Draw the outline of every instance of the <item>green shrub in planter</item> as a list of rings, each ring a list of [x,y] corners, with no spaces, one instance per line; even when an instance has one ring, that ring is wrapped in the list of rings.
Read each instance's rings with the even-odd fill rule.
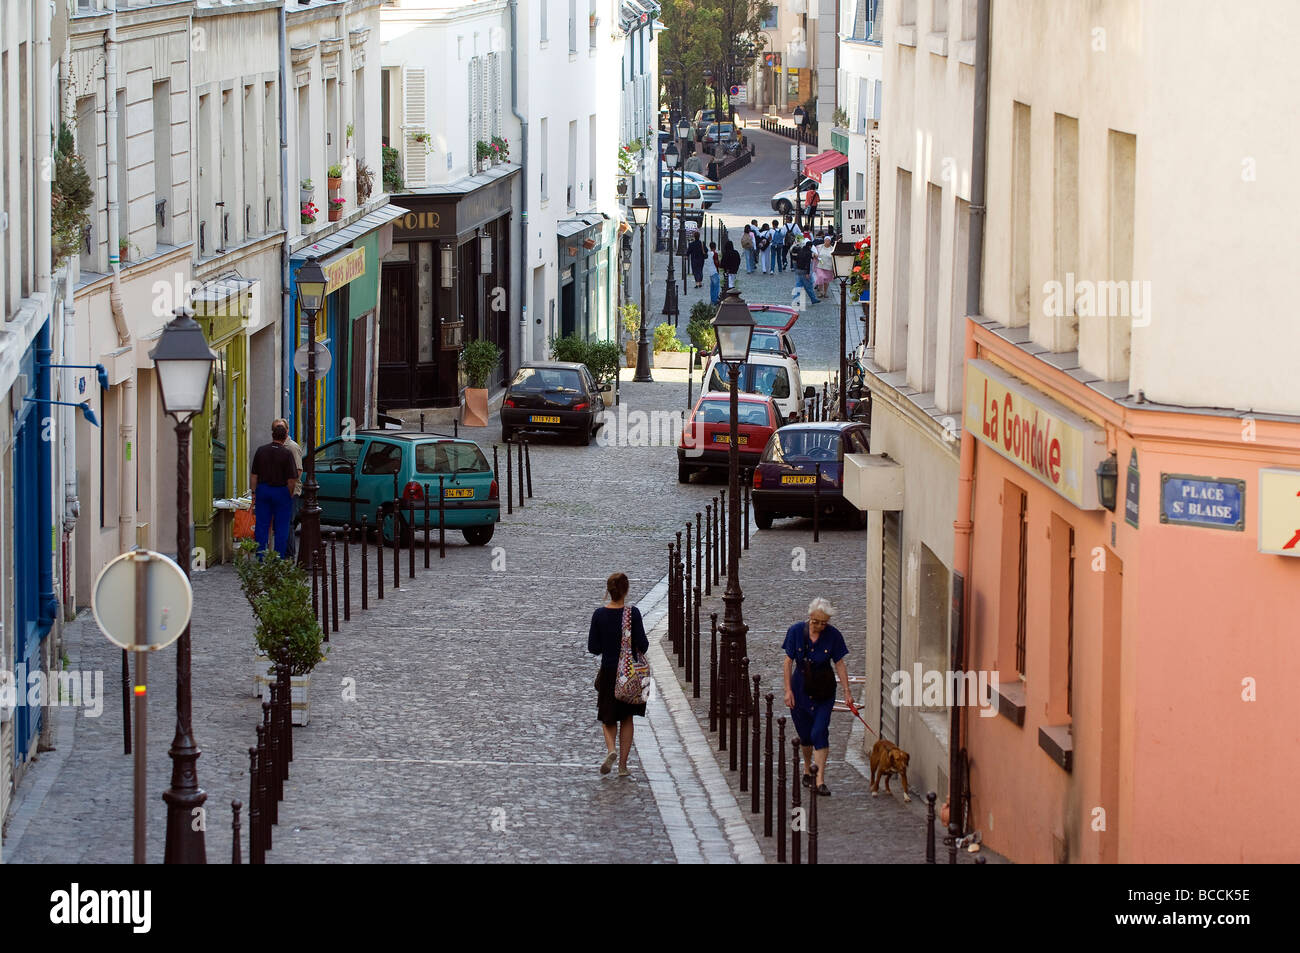
[[[671,324],[664,322],[655,327],[653,334],[653,351],[668,352],[678,352],[687,350],[687,346],[677,338],[675,329]]]
[[[500,360],[501,350],[493,343],[484,339],[477,339],[467,343],[461,353],[460,358],[461,367],[465,370],[469,387],[480,389],[485,388],[490,376]]]
[[[602,340],[588,343],[588,359],[584,362],[598,385],[603,387],[607,383],[612,383],[618,376],[622,352],[617,342]]]
[[[638,335],[640,326],[640,310],[639,305],[629,302],[620,307],[620,314],[624,330],[630,335]]]
[[[267,550],[261,560],[257,558],[255,542],[246,539],[239,546],[235,565],[242,589],[252,608],[258,623],[255,634],[258,651],[272,659],[274,675],[286,669],[292,678],[308,675],[324,657],[321,652],[323,633],[311,610],[311,589],[306,570],[295,561],[281,559],[274,550]]]
[[[714,349],[716,342],[715,330],[712,323],[716,312],[715,307],[707,302],[702,301],[697,303],[692,307],[687,330],[688,336],[697,351],[708,353]]]
[[[589,343],[573,334],[562,338],[552,337],[549,341],[551,360],[555,361],[579,363],[587,364]]]

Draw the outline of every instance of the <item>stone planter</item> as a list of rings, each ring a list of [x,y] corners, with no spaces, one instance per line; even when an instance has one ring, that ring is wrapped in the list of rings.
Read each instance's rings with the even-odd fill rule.
[[[463,426],[478,427],[486,427],[488,423],[488,389],[466,387],[464,392],[465,396],[462,412],[461,422]]]
[[[626,348],[627,368],[636,368],[637,342],[636,338],[629,338],[626,342]]]
[[[688,351],[655,351],[653,360],[655,368],[670,369],[690,369],[690,356]]]
[[[312,201],[314,196],[314,189],[300,189],[300,207]]]
[[[257,654],[254,660],[254,688],[253,695],[262,697],[269,702],[269,685],[276,681],[271,672],[272,662],[269,656]]]

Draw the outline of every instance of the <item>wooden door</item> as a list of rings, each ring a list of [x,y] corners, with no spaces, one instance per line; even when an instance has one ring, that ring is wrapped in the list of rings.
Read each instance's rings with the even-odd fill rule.
[[[418,357],[418,308],[411,290],[413,275],[411,263],[385,263],[382,272],[382,318],[379,337],[379,374],[378,400],[380,404],[396,407],[415,406],[415,368]]]

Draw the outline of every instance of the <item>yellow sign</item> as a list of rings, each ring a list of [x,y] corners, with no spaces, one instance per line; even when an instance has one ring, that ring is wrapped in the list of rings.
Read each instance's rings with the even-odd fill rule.
[[[1081,509],[1098,509],[1096,468],[1107,457],[1105,432],[1067,409],[1051,398],[1003,373],[987,361],[975,360],[967,364],[965,416],[967,428],[974,436],[1072,502]]]
[[[1260,475],[1258,548],[1260,552],[1289,556],[1300,556],[1300,470],[1260,469]]]
[[[364,247],[346,253],[322,265],[327,280],[326,295],[330,294],[365,274],[366,253]]]

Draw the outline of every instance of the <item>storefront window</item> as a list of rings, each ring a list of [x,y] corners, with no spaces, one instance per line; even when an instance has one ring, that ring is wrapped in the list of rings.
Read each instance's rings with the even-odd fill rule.
[[[217,358],[213,365],[210,387],[209,410],[208,418],[210,427],[212,480],[212,495],[214,499],[228,498],[228,460],[238,459],[230,450],[228,435],[227,364],[227,350],[223,347],[215,350]]]

